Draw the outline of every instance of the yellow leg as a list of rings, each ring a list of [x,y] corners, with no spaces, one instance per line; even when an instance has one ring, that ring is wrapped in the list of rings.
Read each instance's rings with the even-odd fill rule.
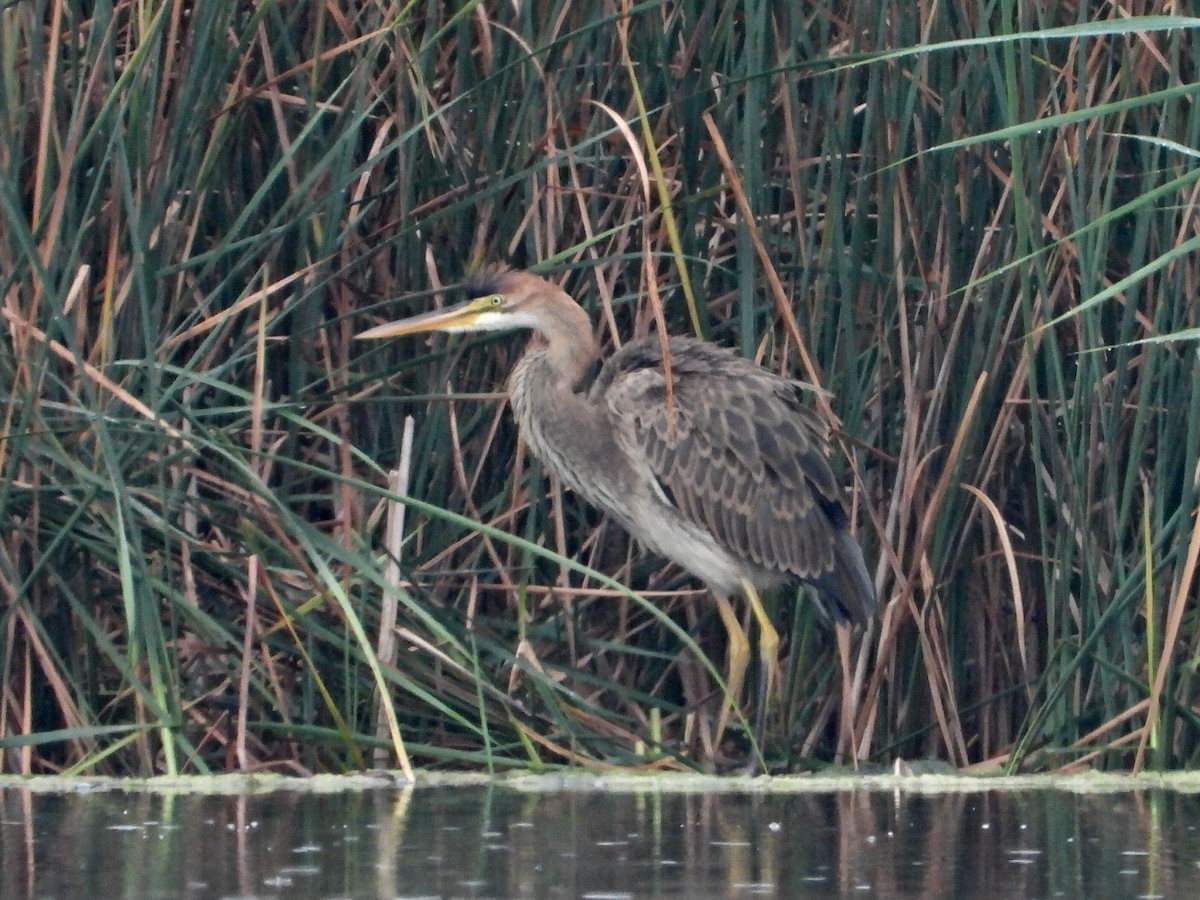
[[[742,588],[759,627],[759,651],[760,669],[755,722],[755,739],[760,745],[764,738],[768,706],[774,697],[775,686],[779,684],[778,661],[779,636],[764,607],[753,585],[743,579]]]
[[[739,702],[749,655],[749,640],[733,609],[728,597],[714,594],[720,615],[728,635],[726,690],[714,737],[715,746],[719,746],[730,715],[734,708]]]

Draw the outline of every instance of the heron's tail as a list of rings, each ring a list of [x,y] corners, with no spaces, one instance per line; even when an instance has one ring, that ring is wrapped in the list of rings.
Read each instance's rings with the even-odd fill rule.
[[[865,625],[875,612],[877,600],[874,588],[866,568],[861,547],[855,538],[846,529],[838,529],[833,547],[834,563],[831,569],[821,576],[810,581],[811,586],[815,589],[818,605],[825,616],[833,622],[848,621],[860,626]]]

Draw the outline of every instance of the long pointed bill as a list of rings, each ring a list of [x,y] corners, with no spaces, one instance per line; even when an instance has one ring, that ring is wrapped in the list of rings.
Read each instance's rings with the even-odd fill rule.
[[[356,339],[373,340],[436,331],[454,332],[475,330],[481,314],[494,310],[489,297],[482,297],[440,310],[434,310],[374,327],[355,335]]]

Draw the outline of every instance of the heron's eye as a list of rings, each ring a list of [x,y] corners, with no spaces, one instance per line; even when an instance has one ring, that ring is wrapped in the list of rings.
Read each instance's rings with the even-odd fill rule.
[[[498,295],[494,295],[490,298],[490,302],[493,307],[498,307],[504,304],[504,299],[502,295],[496,294]]]

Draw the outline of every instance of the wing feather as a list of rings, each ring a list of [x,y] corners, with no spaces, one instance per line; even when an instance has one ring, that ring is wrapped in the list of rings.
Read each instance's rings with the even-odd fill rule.
[[[679,514],[714,537],[727,550],[761,570],[815,584],[828,613],[837,618],[864,618],[875,604],[858,545],[848,533],[840,486],[823,452],[828,436],[827,427],[801,402],[796,385],[712,344],[679,337],[670,339],[673,407],[668,413],[666,387],[657,337],[629,344],[606,364],[591,393],[608,410],[617,442],[632,460],[642,460]]]

